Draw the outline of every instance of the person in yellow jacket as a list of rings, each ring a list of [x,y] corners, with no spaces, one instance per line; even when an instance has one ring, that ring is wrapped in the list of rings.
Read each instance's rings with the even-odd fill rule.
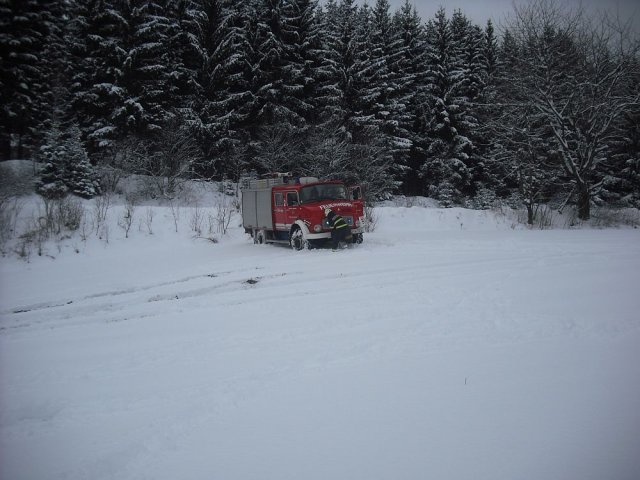
[[[332,249],[337,250],[340,242],[352,243],[352,236],[350,227],[341,216],[332,211],[331,209],[327,208],[324,212],[328,223],[331,228]]]

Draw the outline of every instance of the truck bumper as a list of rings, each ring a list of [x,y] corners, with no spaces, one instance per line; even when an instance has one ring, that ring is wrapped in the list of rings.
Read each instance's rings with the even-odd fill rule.
[[[308,240],[316,240],[327,239],[331,238],[331,234],[330,230],[325,232],[315,233],[310,232],[305,234],[305,238]],[[364,230],[363,228],[353,228],[355,229],[351,229],[351,231],[352,235],[357,234],[361,234],[365,231]]]

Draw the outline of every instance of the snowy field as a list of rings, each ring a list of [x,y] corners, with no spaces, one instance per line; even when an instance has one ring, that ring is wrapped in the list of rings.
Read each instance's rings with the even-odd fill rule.
[[[640,473],[640,229],[526,230],[494,212],[391,206],[377,208],[377,227],[359,247],[342,251],[318,250],[295,252],[282,246],[254,245],[233,220],[231,231],[216,244],[190,235],[188,209],[183,209],[178,234],[169,207],[154,207],[153,234],[135,226],[128,239],[117,225],[120,205],[112,208],[109,240],[70,238],[60,249],[51,244],[44,256],[31,255],[28,263],[11,255],[0,259],[0,479],[5,480],[168,479],[203,480],[426,480],[638,480]]]

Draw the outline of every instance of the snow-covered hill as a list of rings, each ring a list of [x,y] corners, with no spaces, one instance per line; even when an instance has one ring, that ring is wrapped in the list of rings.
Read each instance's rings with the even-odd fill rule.
[[[640,298],[640,229],[527,230],[516,226],[509,216],[457,209],[387,206],[376,209],[377,227],[359,247],[342,251],[318,250],[295,252],[281,246],[254,245],[234,222],[217,244],[193,235],[193,209],[183,208],[178,216],[170,207],[136,207],[136,222],[128,238],[118,224],[123,206],[112,206],[108,241],[92,233],[85,241],[77,236],[46,246],[43,257],[32,252],[28,262],[11,255],[0,260],[0,479],[257,479],[264,480],[387,479],[632,480],[640,477]]]

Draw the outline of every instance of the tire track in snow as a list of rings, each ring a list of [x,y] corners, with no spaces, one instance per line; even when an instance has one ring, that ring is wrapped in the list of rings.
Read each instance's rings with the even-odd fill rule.
[[[53,303],[40,303],[13,308],[0,312],[0,334],[13,330],[45,324],[48,328],[87,322],[87,318],[106,312],[121,312],[136,306],[156,302],[177,300],[206,295],[219,290],[236,290],[247,282],[261,277],[255,275],[257,268],[232,271],[227,271],[186,277],[172,281],[168,281],[118,290],[114,290],[87,295],[76,299],[70,299]],[[203,282],[208,285],[185,289],[184,285]],[[76,321],[59,323],[60,320],[69,320],[74,319]],[[154,316],[151,314],[145,314],[140,317]]]
[[[265,302],[285,305],[298,302],[303,298],[308,301],[334,294],[342,289],[356,296],[361,292],[365,293],[373,287],[400,292],[405,292],[423,280],[425,270],[431,270],[433,279],[439,276],[450,278],[478,271],[479,267],[492,272],[499,270],[510,272],[540,261],[533,251],[516,258],[511,254],[504,258],[491,257],[478,259],[466,258],[475,251],[463,252],[459,261],[438,262],[422,255],[423,260],[410,264],[380,267],[380,263],[374,263],[371,269],[365,262],[360,269],[346,269],[350,273],[339,274],[320,268],[317,274],[313,269],[315,261],[323,261],[327,258],[334,259],[333,253],[313,251],[314,255],[301,255],[276,259],[271,259],[254,268],[238,270],[231,270],[199,275],[124,289],[100,292],[56,303],[36,304],[6,310],[0,314],[0,334],[37,325],[56,327],[86,323],[91,318],[105,312],[113,314],[105,321],[109,323],[154,317],[167,313],[163,304],[209,297],[215,297],[215,302],[211,301],[204,308],[209,308],[213,304],[220,306],[248,305]],[[567,262],[572,263],[580,260],[582,256],[570,257],[564,252],[555,258],[544,258],[545,263]],[[356,251],[349,261],[358,262],[366,253]],[[140,306],[157,303],[156,310],[145,308],[143,312],[135,312]],[[287,271],[287,264],[297,269],[293,271]],[[300,270],[300,266],[310,267],[307,272]],[[439,252],[431,251],[432,255],[437,256]],[[273,268],[273,263],[278,263],[277,268]],[[255,275],[262,271],[265,275]],[[499,249],[492,253],[499,254]]]

